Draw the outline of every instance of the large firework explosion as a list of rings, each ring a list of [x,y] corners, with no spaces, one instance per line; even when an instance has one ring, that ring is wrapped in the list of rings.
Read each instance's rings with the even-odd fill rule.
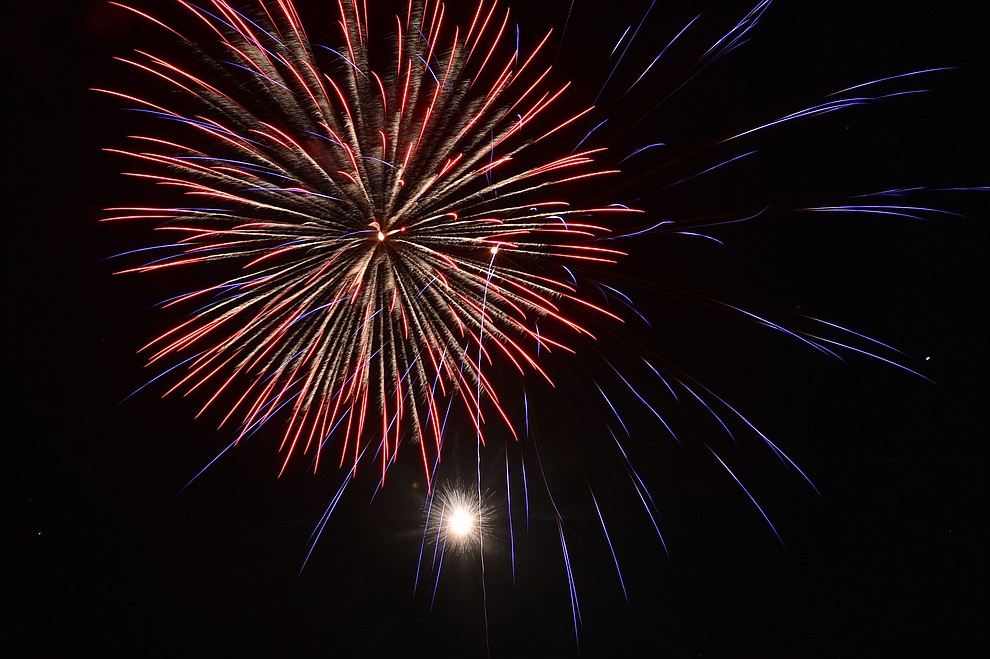
[[[156,273],[197,270],[194,287],[163,304],[187,312],[180,322],[146,347],[168,393],[199,396],[203,412],[234,429],[235,443],[262,431],[279,437],[282,470],[295,455],[343,469],[344,485],[328,509],[328,516],[357,472],[375,462],[379,482],[398,461],[415,459],[426,483],[428,516],[440,515],[471,498],[484,511],[493,463],[503,470],[508,552],[512,554],[513,492],[529,502],[531,484],[546,491],[563,553],[575,629],[581,617],[563,521],[530,424],[530,390],[567,388],[568,409],[597,423],[599,439],[629,478],[628,493],[664,546],[657,506],[632,454],[636,408],[675,443],[700,411],[734,443],[740,431],[803,477],[801,469],[731,402],[651,347],[628,325],[649,326],[629,288],[689,302],[772,330],[826,355],[863,353],[914,373],[906,357],[867,337],[808,316],[784,324],[743,306],[661,281],[629,282],[632,272],[613,267],[636,242],[667,234],[713,241],[709,227],[748,223],[771,213],[838,213],[916,217],[937,213],[890,190],[840,203],[787,202],[671,219],[638,212],[644,179],[654,193],[719,171],[754,155],[744,140],[775,127],[909,92],[922,70],[850,86],[815,103],[722,136],[708,158],[667,172],[660,142],[623,143],[628,128],[650,117],[647,112],[605,129],[602,113],[648,85],[656,63],[679,46],[697,18],[676,26],[656,48],[656,58],[624,76],[623,57],[650,13],[619,36],[605,79],[590,92],[576,92],[555,68],[555,35],[521,36],[506,7],[484,0],[462,14],[437,2],[411,2],[396,16],[358,2],[340,2],[337,27],[311,39],[297,10],[287,2],[180,4],[193,20],[167,20],[142,5],[131,9],[171,36],[184,56],[167,58],[140,50],[125,61],[153,80],[151,92],[108,91],[166,128],[115,151],[140,164],[130,174],[181,193],[160,204],[112,208],[108,220],[148,223],[169,239],[138,252],[152,258],[120,271]],[[659,104],[747,40],[771,3],[761,1],[707,43],[684,79],[655,100]],[[432,488],[451,435],[468,436],[476,483],[465,490]],[[776,533],[770,518],[713,441],[700,444]],[[596,491],[589,483],[584,497],[609,548],[620,586],[626,587]],[[449,533],[435,517],[423,537],[423,551],[442,556]]]
[[[613,172],[590,168],[598,149],[564,152],[548,161],[529,158],[531,149],[586,114],[559,117],[557,105],[565,90],[545,83],[550,71],[539,59],[547,38],[529,55],[507,46],[508,13],[495,5],[480,2],[468,30],[451,24],[441,3],[412,3],[391,29],[395,40],[379,73],[372,64],[375,41],[366,7],[358,3],[341,3],[341,49],[324,48],[320,59],[292,5],[261,6],[246,14],[218,1],[210,11],[187,7],[216,32],[211,36],[227,61],[205,57],[194,72],[149,54],[128,62],[162,80],[200,107],[189,111],[139,100],[146,112],[189,128],[185,139],[138,138],[143,149],[125,153],[158,169],[138,175],[181,190],[202,206],[112,209],[112,220],[150,220],[176,240],[156,247],[154,260],[132,270],[141,272],[220,263],[233,275],[167,303],[201,305],[188,320],[149,345],[152,363],[185,356],[185,374],[171,390],[208,391],[205,409],[232,388],[225,420],[237,420],[242,438],[282,412],[287,418],[282,448],[287,462],[297,451],[317,455],[328,442],[334,461],[355,466],[369,442],[381,460],[383,475],[403,444],[416,444],[427,477],[440,454],[449,399],[455,393],[483,442],[483,424],[493,418],[513,425],[485,371],[498,359],[549,379],[534,355],[568,347],[555,334],[582,333],[581,315],[608,312],[580,296],[566,276],[571,262],[612,262],[620,253],[595,239],[608,232],[603,215],[632,212],[622,207],[587,208],[568,201],[579,181]]]

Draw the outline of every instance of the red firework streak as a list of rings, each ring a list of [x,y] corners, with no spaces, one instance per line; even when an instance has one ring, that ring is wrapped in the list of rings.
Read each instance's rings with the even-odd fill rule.
[[[376,449],[384,476],[403,443],[416,444],[428,479],[442,451],[444,421],[452,403],[462,406],[483,444],[485,422],[496,417],[517,435],[487,373],[496,363],[551,380],[536,359],[540,351],[568,350],[568,336],[591,335],[580,318],[611,313],[583,298],[568,263],[613,263],[622,253],[601,246],[609,214],[637,212],[622,206],[577,207],[566,196],[586,179],[615,173],[593,165],[602,148],[545,155],[563,130],[591,111],[557,115],[567,85],[551,85],[551,67],[540,64],[550,33],[526,54],[507,35],[510,13],[495,2],[480,0],[466,29],[452,24],[443,3],[413,0],[378,42],[364,1],[338,1],[340,38],[335,47],[313,45],[291,1],[261,0],[244,10],[216,0],[205,9],[177,0],[205,36],[186,35],[137,8],[125,7],[172,33],[198,54],[186,66],[140,51],[128,62],[168,91],[150,100],[103,89],[158,119],[167,137],[136,136],[137,148],[116,151],[143,164],[141,171],[128,173],[179,193],[181,206],[112,208],[107,220],[144,220],[172,239],[153,248],[156,259],[121,272],[148,272],[195,265],[208,270],[209,285],[168,300],[165,306],[194,305],[187,320],[148,344],[149,363],[181,374],[168,392],[205,392],[203,409],[227,405],[222,424],[237,423],[239,441],[277,416],[285,420],[282,470],[294,455],[332,450],[340,465],[356,467],[366,448]]]

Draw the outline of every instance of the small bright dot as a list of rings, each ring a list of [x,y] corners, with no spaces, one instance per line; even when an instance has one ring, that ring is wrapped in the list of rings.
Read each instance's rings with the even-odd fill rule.
[[[497,255],[497,254],[499,250],[499,246],[497,244],[490,249],[492,255]]]
[[[385,240],[386,237],[384,233],[380,231],[378,233],[378,239],[380,242]]]
[[[471,511],[465,508],[456,508],[451,514],[448,520],[448,529],[454,536],[463,537],[471,533],[474,528],[475,522],[475,518]]]

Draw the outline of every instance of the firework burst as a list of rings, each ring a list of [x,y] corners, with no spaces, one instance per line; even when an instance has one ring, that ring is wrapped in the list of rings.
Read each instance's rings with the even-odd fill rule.
[[[568,263],[611,263],[622,254],[597,242],[617,215],[635,212],[622,206],[586,207],[570,202],[567,190],[589,179],[613,173],[593,166],[600,149],[577,150],[541,160],[539,145],[586,113],[561,117],[557,109],[568,85],[551,86],[544,55],[549,34],[528,54],[507,39],[508,12],[487,0],[479,2],[466,29],[453,24],[443,3],[414,1],[391,27],[392,45],[387,53],[371,52],[376,38],[364,3],[340,2],[340,49],[313,46],[292,4],[262,2],[246,13],[218,0],[208,10],[182,3],[203,24],[221,54],[201,53],[198,66],[186,69],[146,52],[127,62],[171,88],[181,109],[114,92],[159,119],[180,124],[184,139],[136,138],[141,148],[120,151],[150,169],[134,175],[182,192],[191,205],[112,209],[110,220],[150,221],[174,240],[156,247],[156,258],[125,273],[218,266],[223,274],[209,286],[180,295],[166,304],[193,307],[189,319],[148,344],[151,365],[178,360],[184,372],[169,392],[202,393],[208,407],[226,405],[222,423],[237,423],[241,439],[279,415],[286,420],[281,448],[285,462],[298,453],[319,454],[328,445],[339,464],[356,466],[368,442],[374,445],[384,475],[405,440],[417,446],[427,479],[442,450],[444,421],[456,399],[484,443],[483,426],[494,418],[516,433],[486,370],[499,361],[550,380],[535,358],[537,351],[568,351],[568,337],[590,335],[579,319],[588,314],[613,315],[582,296],[569,278]]]
[[[486,541],[502,538],[515,576],[515,528],[529,525],[531,486],[545,495],[562,558],[576,636],[581,617],[569,538],[557,473],[545,466],[529,416],[530,397],[557,400],[557,383],[569,389],[552,431],[570,458],[576,428],[595,437],[570,494],[581,501],[628,600],[609,510],[616,510],[611,492],[591,475],[606,462],[621,478],[625,500],[656,535],[654,549],[667,551],[652,481],[641,474],[637,437],[663,435],[677,445],[700,417],[717,433],[691,433],[704,457],[740,492],[782,545],[783,540],[729,452],[754,444],[816,490],[806,473],[729,400],[663,355],[649,320],[624,289],[633,288],[759,326],[830,358],[861,354],[919,376],[907,356],[869,337],[806,315],[783,322],[696,290],[617,270],[625,247],[648,237],[674,236],[718,242],[711,227],[746,224],[776,213],[921,218],[942,212],[905,198],[918,190],[888,189],[842,202],[770,202],[682,217],[643,215],[622,195],[648,187],[635,203],[739,166],[758,153],[747,140],[794,122],[922,90],[892,88],[935,70],[914,71],[848,87],[806,106],[730,130],[699,148],[691,142],[671,157],[659,141],[629,145],[628,132],[707,69],[747,41],[771,3],[761,0],[697,53],[686,74],[654,99],[646,84],[664,56],[677,49],[698,18],[675,27],[645,62],[624,61],[654,4],[618,38],[600,88],[578,94],[554,72],[554,34],[542,34],[527,50],[506,9],[494,0],[478,0],[464,16],[437,0],[410,0],[399,15],[383,18],[358,0],[338,0],[332,36],[311,40],[296,9],[287,0],[178,2],[193,20],[178,29],[139,8],[126,7],[187,48],[188,62],[139,51],[125,62],[157,85],[147,96],[102,89],[155,121],[164,136],[134,136],[131,148],[112,150],[140,166],[129,175],[166,189],[168,202],[112,208],[106,221],[148,224],[167,239],[134,253],[151,259],[120,271],[152,274],[194,271],[198,285],[163,304],[186,312],[181,322],[144,347],[171,393],[196,396],[239,441],[278,424],[282,469],[301,455],[341,467],[343,481],[312,536],[314,546],[360,465],[376,460],[375,492],[402,453],[412,453],[427,482],[417,584],[429,573],[435,599],[445,555],[480,559],[483,590]],[[450,427],[469,428],[477,482],[444,487],[439,462],[453,450]],[[648,95],[649,103],[611,122],[600,117],[632,95]],[[504,439],[505,467],[494,480],[483,446]],[[634,168],[635,176],[616,177],[620,168]],[[572,370],[556,369],[565,355]],[[591,346],[604,333],[614,340]]]

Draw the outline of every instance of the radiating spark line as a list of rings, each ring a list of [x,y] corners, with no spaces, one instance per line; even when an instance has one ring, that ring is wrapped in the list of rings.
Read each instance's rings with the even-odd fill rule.
[[[777,530],[764,510],[735,474],[715,451],[708,447],[712,454],[729,474],[757,509],[766,522],[768,524],[780,543],[782,547],[786,547],[785,543]]]
[[[630,458],[615,432],[609,427],[609,433],[622,455],[625,466],[634,490],[643,506],[660,541],[665,554],[669,556],[669,551],[657,519],[659,511],[648,488],[634,467]]]
[[[589,490],[591,494],[594,505],[614,563],[622,591],[627,604],[629,603],[628,594],[622,574],[617,556],[606,526],[604,518],[593,490],[589,486]]]
[[[510,563],[513,583],[516,583],[516,566],[514,530],[512,518],[512,512],[511,479],[509,459],[509,452],[506,450],[505,457],[506,468],[505,473],[506,496],[507,502],[506,509],[508,524],[508,532],[510,555]]]
[[[626,91],[628,94],[646,76],[653,67],[679,38],[700,18],[700,14],[686,24],[668,43],[648,66],[643,71],[640,75]]]

